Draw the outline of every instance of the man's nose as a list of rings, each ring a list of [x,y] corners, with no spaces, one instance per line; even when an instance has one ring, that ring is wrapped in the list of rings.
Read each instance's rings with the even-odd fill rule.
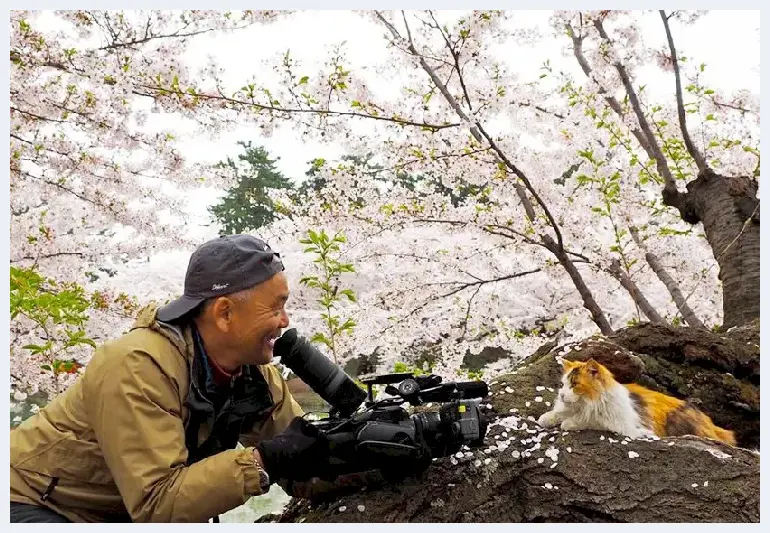
[[[280,325],[281,328],[284,329],[288,327],[290,323],[289,317],[287,312],[284,310],[282,313]]]

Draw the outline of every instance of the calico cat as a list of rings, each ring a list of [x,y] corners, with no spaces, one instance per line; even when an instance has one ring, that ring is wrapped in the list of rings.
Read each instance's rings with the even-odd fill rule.
[[[708,416],[691,404],[671,396],[657,392],[636,384],[619,384],[610,371],[593,359],[584,362],[564,360],[563,367],[562,387],[552,410],[543,414],[537,422],[542,427],[551,427],[561,424],[562,430],[573,430],[590,429],[611,431],[634,438],[692,435],[718,440],[732,446],[736,445],[734,432],[717,427]]]

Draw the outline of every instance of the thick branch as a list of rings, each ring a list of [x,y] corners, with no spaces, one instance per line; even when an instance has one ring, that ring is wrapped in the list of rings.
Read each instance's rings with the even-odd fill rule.
[[[633,87],[630,77],[624,65],[617,61],[613,63],[619,75],[642,131],[648,142],[655,159],[658,172],[664,180],[667,192],[670,197],[675,197],[678,193],[675,181],[671,173],[667,162],[644,114],[637,94]],[[594,25],[602,38],[606,42],[608,46],[612,46],[611,42],[606,32],[600,19],[594,19]]]
[[[595,324],[599,327],[600,331],[605,335],[613,334],[613,330],[600,307],[594,299],[591,292],[574,264],[565,252],[563,248],[558,247],[557,245],[549,235],[543,235],[542,238],[545,245],[557,258],[569,275],[572,280],[582,299],[584,307],[589,311]]]
[[[310,500],[293,500],[282,514],[259,521],[384,523],[445,522],[478,524],[484,522],[760,522],[760,456],[750,448],[759,448],[759,389],[753,382],[735,378],[729,363],[753,352],[758,376],[759,349],[746,346],[747,331],[736,332],[741,342],[719,337],[707,331],[650,324],[622,330],[608,339],[589,339],[563,346],[549,342],[516,366],[515,373],[496,376],[479,409],[490,425],[482,446],[461,454],[438,457],[420,477],[389,484],[382,483],[382,475],[340,478],[333,484],[309,486],[301,495]],[[559,356],[572,360],[594,359],[608,367],[621,383],[640,382],[658,391],[693,400],[722,427],[737,431],[740,447],[733,447],[713,440],[689,435],[654,439],[628,439],[612,431],[564,431],[560,428],[541,428],[533,422],[555,402],[562,375]]]
[[[700,172],[707,170],[708,166],[703,156],[697,149],[691,139],[687,129],[686,118],[686,113],[684,107],[678,59],[675,48],[667,17],[664,10],[659,10],[660,15],[664,25],[671,54],[671,59],[674,71],[676,86],[677,113],[684,142],[689,154],[693,157]]]
[[[681,292],[677,283],[668,273],[659,260],[656,255],[647,250],[640,237],[636,227],[631,226],[629,229],[632,237],[637,246],[645,252],[645,258],[650,267],[667,289],[686,323],[692,327],[704,329],[705,327],[694,312],[689,306],[686,299]]]
[[[418,53],[411,38],[411,33],[408,40],[410,53],[417,58],[421,66],[429,76],[444,98],[457,115],[469,123],[474,124],[445,85],[440,79],[434,70],[427,63],[422,55]],[[523,205],[528,218],[533,221],[537,218],[533,207],[526,195],[524,188],[520,183],[514,183],[515,190]],[[393,26],[378,11],[377,16],[381,21],[391,32],[395,39],[404,39]],[[483,143],[483,138],[478,127],[478,123],[476,123],[469,128],[472,135],[478,142]],[[499,157],[500,149],[493,146]],[[407,32],[409,32],[408,25]]]
[[[593,75],[593,70],[588,63],[583,53],[583,37],[576,34],[572,28],[568,26],[571,36],[573,44],[573,52],[581,68],[586,76],[594,81],[599,87],[599,94],[602,95],[609,106],[616,114],[620,119],[624,119],[625,114],[616,98],[610,95],[606,90]],[[632,128],[631,132],[645,151],[651,160],[655,160],[655,156],[651,148],[649,143],[642,132],[637,128]]]
[[[623,288],[627,291],[634,301],[649,320],[654,323],[663,323],[664,321],[660,314],[654,308],[641,291],[633,280],[622,269],[618,259],[613,259],[608,271],[611,275],[617,279]]]

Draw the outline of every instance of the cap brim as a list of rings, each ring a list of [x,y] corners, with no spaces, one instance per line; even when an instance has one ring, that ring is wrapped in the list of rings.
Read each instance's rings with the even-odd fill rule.
[[[183,296],[158,309],[156,316],[158,319],[164,322],[168,322],[179,318],[193,310],[196,307],[206,299],[202,298],[194,298]]]

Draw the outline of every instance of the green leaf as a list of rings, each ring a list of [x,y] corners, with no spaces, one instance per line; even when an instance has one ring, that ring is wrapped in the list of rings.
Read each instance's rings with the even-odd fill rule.
[[[316,343],[320,343],[318,342],[325,344],[330,347],[331,347],[331,342],[324,334],[320,332],[317,332],[309,339],[311,343],[315,342]]]
[[[46,350],[43,346],[32,344],[28,344],[23,346],[22,345],[22,349],[30,350],[33,354],[36,354]]]
[[[309,77],[307,76],[303,76],[300,80],[298,84],[299,85],[307,84],[309,79]]]
[[[349,301],[354,302],[358,301],[352,289],[344,289],[339,291],[339,294],[343,295],[347,297]]]

